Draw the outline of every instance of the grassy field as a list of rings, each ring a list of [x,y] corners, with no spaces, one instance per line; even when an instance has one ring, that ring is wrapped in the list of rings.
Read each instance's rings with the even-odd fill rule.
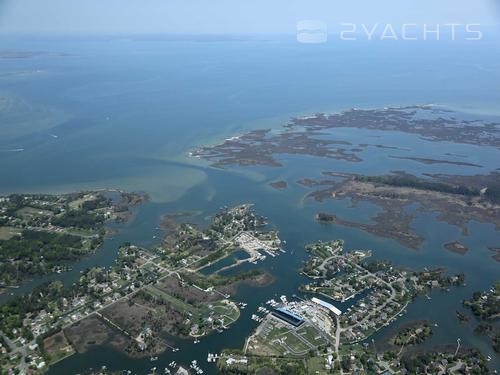
[[[274,325],[273,325],[272,329],[268,332],[267,337],[267,339],[272,340],[277,339],[275,338],[280,338],[286,334],[289,330],[288,328],[281,326],[281,327]]]
[[[163,300],[164,301],[170,303],[175,310],[180,311],[186,311],[197,317],[202,317],[210,315],[211,311],[222,317],[223,323],[226,326],[236,321],[239,317],[240,313],[238,308],[234,304],[221,301],[217,301],[209,304],[203,304],[199,307],[193,305],[185,302],[153,286],[148,286],[144,289],[152,295]]]
[[[79,209],[82,205],[84,203],[88,201],[91,201],[97,198],[93,195],[86,195],[82,197],[74,200],[68,203],[70,209]]]
[[[0,240],[7,240],[11,238],[17,234],[21,232],[21,229],[13,227],[0,227]]]
[[[326,287],[318,287],[315,291],[318,293],[322,293],[334,299],[335,298],[333,298],[335,294],[335,290],[334,288]]]
[[[325,259],[331,256],[332,254],[330,251],[324,248],[317,247],[312,253],[320,258]]]
[[[16,212],[16,215],[26,219],[33,218],[42,218],[49,217],[53,216],[53,212],[50,211],[37,208],[29,207],[23,207]]]
[[[270,348],[277,355],[281,356],[291,351],[291,354],[299,355],[309,350],[309,347],[296,336],[294,330],[283,326],[278,326],[271,323],[271,326],[267,333],[263,333],[258,336],[259,345]]]
[[[75,353],[75,351],[68,341],[63,331],[59,331],[59,332],[43,340],[43,344],[45,353],[50,364],[52,364],[62,359]]]
[[[297,333],[299,335],[309,342],[312,346],[317,347],[328,343],[327,340],[322,337],[320,332],[314,327],[310,326],[306,326],[298,330]]]
[[[217,302],[212,304],[212,311],[216,312],[219,315],[221,315],[225,326],[234,322],[239,318],[240,314],[240,312],[238,308],[233,304],[228,304],[221,301],[222,302]]]
[[[284,343],[283,345],[286,349],[288,346],[292,352],[292,354],[298,354],[296,355],[304,354],[312,348],[309,346],[303,341],[298,337],[294,331],[289,331],[284,337]]]
[[[309,325],[304,325],[298,329],[286,326],[273,320],[268,320],[253,337],[250,352],[257,355],[272,356],[282,356],[286,354],[299,357],[305,356],[311,350],[312,350],[329,343],[326,339],[322,337],[321,333],[316,327]]]
[[[108,344],[114,348],[120,350],[122,350],[127,347],[129,340],[127,337],[117,330],[110,327],[95,315],[91,315],[85,319],[74,324],[64,330],[64,332],[74,348],[78,353],[83,353],[93,348],[104,344]]]
[[[164,292],[164,291],[160,290],[153,286],[149,285],[144,289],[149,293],[154,296],[161,299],[166,302],[170,303],[176,310],[181,311],[185,311],[190,313],[194,315],[198,315],[200,313],[198,309],[194,306],[186,303]]]
[[[308,374],[318,374],[327,373],[327,371],[325,368],[325,358],[321,357],[314,357],[307,360],[307,366],[306,364]]]
[[[92,229],[72,228],[68,228],[64,230],[64,233],[73,235],[77,236],[86,237],[96,236],[99,234],[98,231]]]
[[[305,360],[290,357],[286,358],[250,356],[247,364],[244,364],[227,366],[225,360],[219,360],[218,365],[219,369],[229,369],[235,372],[231,373],[258,374],[258,375],[279,374],[292,374],[299,375],[312,374],[315,372],[308,372],[305,366]]]

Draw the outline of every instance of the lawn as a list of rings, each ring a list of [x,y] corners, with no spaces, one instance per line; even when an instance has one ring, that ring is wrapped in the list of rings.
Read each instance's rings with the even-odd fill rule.
[[[68,203],[69,207],[69,208],[74,210],[79,209],[82,205],[85,202],[94,200],[97,198],[93,195],[86,195],[82,197],[74,200]]]
[[[25,219],[28,218],[35,218],[50,217],[54,215],[52,211],[37,208],[29,207],[24,207],[18,210],[17,209],[16,215]]]
[[[278,327],[274,325],[272,325],[272,327],[269,331],[267,335],[267,339],[269,340],[273,340],[277,338],[281,338],[284,335],[289,331],[289,329],[285,327]]]
[[[17,234],[21,232],[22,231],[18,228],[12,227],[0,227],[0,240],[7,240],[11,238]]]
[[[325,366],[326,361],[324,357],[314,357],[307,360],[307,373],[310,374],[316,374],[327,373],[327,369],[326,371]]]
[[[163,300],[164,301],[169,303],[173,306],[175,310],[183,312],[185,311],[189,312],[194,315],[199,315],[200,311],[196,307],[186,303],[162,291],[153,286],[149,285],[144,290],[152,295]]]
[[[63,331],[59,331],[59,332],[43,340],[43,344],[44,350],[47,356],[50,363],[54,363],[68,356],[73,354],[75,352],[72,346],[69,344]]]
[[[311,326],[307,326],[298,330],[297,333],[299,335],[309,342],[312,346],[317,347],[321,345],[327,344],[327,341],[322,337],[320,332],[315,327]]]
[[[224,324],[225,326],[234,322],[239,318],[240,314],[239,310],[236,306],[232,304],[228,304],[221,301],[222,302],[217,302],[212,304],[212,310],[214,311],[223,318]]]
[[[296,354],[301,355],[310,350],[311,348],[299,338],[296,336],[295,332],[291,331],[284,336],[285,340],[284,340],[286,344],[293,352],[292,354]]]

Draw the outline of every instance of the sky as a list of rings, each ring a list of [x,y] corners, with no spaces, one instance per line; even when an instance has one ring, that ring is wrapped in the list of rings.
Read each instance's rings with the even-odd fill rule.
[[[0,0],[0,33],[45,34],[95,34],[118,33],[133,34],[156,33],[205,34],[286,34],[295,33],[297,21],[308,19],[318,19],[326,21],[330,28],[342,23],[391,24],[397,25],[405,23],[431,24],[442,23],[479,23],[485,26],[500,25],[500,0],[299,0],[36,0]]]

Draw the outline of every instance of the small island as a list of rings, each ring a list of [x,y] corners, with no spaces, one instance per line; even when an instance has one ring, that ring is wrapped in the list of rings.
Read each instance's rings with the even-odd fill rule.
[[[455,161],[436,159],[425,158],[413,157],[404,157],[391,155],[390,157],[392,158],[404,160],[410,160],[424,164],[430,165],[437,164],[444,164],[462,166],[472,167],[476,167],[480,168],[482,166],[477,164],[460,161]]]
[[[276,189],[286,189],[288,187],[288,183],[287,182],[283,180],[278,180],[280,181],[276,181],[269,183],[269,187],[270,186]]]
[[[343,219],[333,214],[322,212],[315,217],[320,222],[331,223],[359,229],[377,236],[394,239],[410,249],[418,249],[425,240],[412,229],[412,221],[416,218],[415,214],[407,211],[407,207],[415,203],[420,204],[419,211],[438,212],[437,219],[461,228],[464,235],[468,233],[468,223],[473,220],[485,223],[493,223],[496,228],[500,228],[500,218],[497,213],[500,208],[500,174],[495,172],[487,176],[459,176],[437,175],[428,179],[417,177],[401,171],[394,171],[391,175],[371,176],[333,172],[324,172],[323,175],[335,178],[330,180],[324,179],[318,181],[308,180],[304,186],[315,189],[307,196],[319,202],[332,199],[339,200],[349,198],[353,204],[360,202],[371,202],[383,210],[371,218],[373,223],[366,223]],[[450,250],[464,252],[463,248],[450,245]]]
[[[411,324],[410,326],[399,331],[392,341],[394,345],[401,346],[408,346],[420,344],[432,335],[432,330],[428,322],[424,321]]]
[[[499,147],[498,127],[500,124],[486,121],[458,119],[453,111],[431,106],[416,105],[412,106],[377,109],[352,109],[333,114],[320,114],[292,119],[277,132],[266,129],[253,130],[242,135],[231,137],[216,145],[203,147],[190,153],[191,156],[205,159],[211,162],[214,166],[221,167],[233,165],[246,166],[258,165],[282,168],[283,164],[276,156],[284,154],[312,156],[354,162],[362,161],[360,154],[370,144],[360,144],[355,146],[344,140],[334,140],[320,137],[328,132],[334,135],[337,128],[352,128],[385,131],[398,131],[422,137],[429,141],[442,141]],[[459,161],[437,161],[443,163],[476,167],[476,165]],[[416,161],[434,163],[435,161],[423,158],[415,158]],[[388,148],[398,149],[395,145]],[[388,146],[376,145],[381,148]]]
[[[392,149],[401,151],[401,155],[384,155],[388,158],[413,161],[427,165],[451,165],[477,169],[480,165],[464,160],[465,155],[442,151],[446,158],[423,157],[416,155],[408,156],[403,153],[413,149],[400,146],[365,143],[353,144],[351,139],[346,140],[338,130],[349,128],[379,132],[403,132],[430,142],[450,142],[458,144],[498,147],[500,143],[500,123],[462,118],[461,114],[443,108],[426,105],[403,106],[378,109],[352,109],[332,114],[318,114],[292,119],[280,129],[260,129],[226,139],[218,144],[205,146],[191,152],[191,156],[204,159],[216,167],[247,166],[285,167],[286,155],[294,155],[339,160],[354,163],[362,162],[368,148]],[[297,184],[313,190],[306,196],[317,201],[349,199],[352,203],[365,202],[378,206],[381,210],[371,219],[371,223],[353,221],[323,213],[319,217],[319,222],[336,224],[359,229],[376,236],[393,239],[408,248],[418,250],[426,239],[415,231],[412,224],[419,213],[437,213],[436,220],[459,227],[464,236],[468,235],[469,223],[473,220],[482,223],[491,223],[500,230],[500,217],[497,213],[500,208],[500,173],[495,171],[482,175],[449,175],[441,173],[418,175],[412,175],[408,170],[397,170],[385,175],[374,176],[332,171],[324,171],[318,180],[309,176],[298,177]],[[280,189],[283,185],[278,181],[270,183],[275,188]],[[496,251],[493,259],[500,259]],[[418,205],[417,210],[412,209],[414,204]]]
[[[453,241],[455,242],[452,242],[444,244],[444,248],[447,249],[447,250],[457,254],[462,255],[466,254],[469,249],[464,245],[457,241]]]
[[[492,257],[495,261],[500,262],[500,247],[489,247],[489,249],[492,253],[493,254]]]
[[[327,213],[320,212],[322,213],[317,213],[315,217],[316,221],[323,223],[334,223],[337,219],[336,215]]]

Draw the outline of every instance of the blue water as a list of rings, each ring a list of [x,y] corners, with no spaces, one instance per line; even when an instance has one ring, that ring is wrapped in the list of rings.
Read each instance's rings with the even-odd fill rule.
[[[167,201],[176,199],[190,187],[206,179],[206,172],[185,165],[184,154],[195,146],[255,127],[280,125],[293,114],[338,110],[354,107],[433,103],[487,113],[498,110],[500,74],[495,65],[500,53],[495,40],[472,43],[457,42],[409,43],[331,43],[313,46],[282,40],[231,42],[150,41],[108,37],[88,39],[2,39],[2,49],[48,52],[32,58],[0,60],[0,96],[14,102],[15,119],[8,110],[0,112],[5,136],[0,137],[0,150],[25,148],[23,152],[2,152],[0,162],[2,177],[0,192],[70,190],[81,187],[118,185],[125,188],[150,191],[156,200]]]
[[[380,209],[370,203],[352,207],[348,200],[317,203],[305,198],[309,190],[294,183],[303,177],[318,178],[327,170],[376,174],[403,169],[415,174],[433,173],[484,174],[498,168],[499,151],[491,148],[426,141],[407,134],[340,129],[330,136],[357,144],[365,143],[404,147],[402,151],[369,147],[360,153],[361,163],[286,155],[278,156],[285,168],[252,167],[216,170],[185,155],[196,146],[218,142],[252,128],[279,127],[292,116],[352,108],[435,103],[486,119],[498,114],[500,78],[498,42],[490,40],[466,44],[459,42],[371,43],[363,42],[316,45],[296,44],[290,39],[265,39],[229,42],[153,41],[111,37],[68,39],[2,39],[2,49],[50,52],[26,59],[0,59],[0,192],[58,192],[105,187],[149,192],[153,200],[138,209],[132,222],[117,227],[118,233],[95,255],[74,266],[74,272],[57,276],[69,285],[77,279],[80,270],[93,265],[113,265],[118,245],[126,240],[144,246],[154,246],[161,215],[178,211],[200,212],[194,220],[202,223],[222,206],[254,201],[256,210],[265,215],[287,243],[287,253],[257,264],[237,266],[237,271],[253,267],[269,269],[277,278],[271,286],[257,289],[241,285],[236,299],[250,303],[239,321],[228,332],[203,339],[197,348],[186,342],[179,353],[166,353],[153,365],[162,368],[174,359],[185,364],[196,358],[204,363],[207,352],[217,352],[226,347],[242,347],[245,337],[256,327],[250,316],[260,304],[277,295],[297,293],[298,286],[306,281],[296,274],[306,256],[302,246],[311,241],[344,238],[348,249],[372,249],[375,259],[391,259],[395,264],[416,268],[444,266],[451,272],[465,272],[468,286],[429,300],[416,300],[400,323],[428,314],[431,321],[439,321],[432,344],[454,343],[460,333],[463,345],[474,345],[494,357],[494,363],[499,364],[486,339],[455,323],[454,312],[473,291],[486,289],[498,278],[499,264],[494,262],[487,247],[500,245],[499,232],[491,225],[472,222],[466,238],[457,227],[436,221],[436,214],[419,214],[412,225],[426,240],[419,251],[410,250],[392,240],[374,237],[355,229],[315,223],[314,214],[320,210],[334,212],[347,219],[368,222]],[[130,369],[143,375],[153,366],[148,360],[131,360],[105,347],[61,361],[51,369],[51,374],[70,374],[105,365],[112,369]],[[390,156],[453,159],[444,153],[466,155],[457,159],[482,166],[427,165]],[[464,257],[444,250],[441,244],[456,240],[466,243],[471,249]],[[289,188],[281,192],[269,187],[268,182],[280,179],[288,180]],[[26,291],[41,280],[32,280],[18,291]]]

